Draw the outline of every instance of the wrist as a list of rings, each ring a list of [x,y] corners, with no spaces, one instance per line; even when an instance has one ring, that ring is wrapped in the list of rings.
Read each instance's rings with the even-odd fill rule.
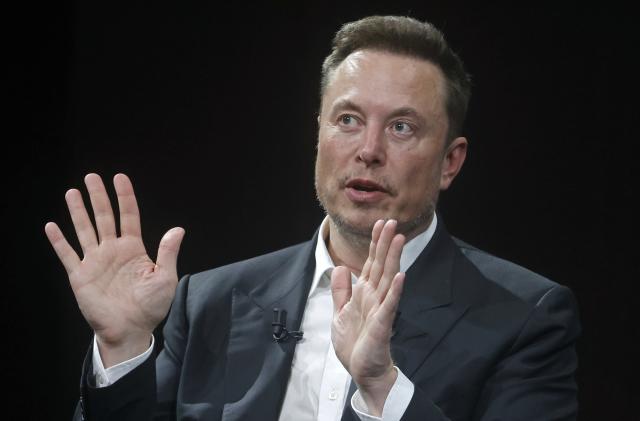
[[[383,375],[374,378],[358,379],[354,379],[357,386],[363,402],[366,404],[369,414],[377,417],[381,417],[387,397],[398,377],[398,373],[394,366],[390,366]]]
[[[129,336],[117,342],[106,340],[96,333],[96,341],[101,360],[105,369],[131,359],[142,354],[149,349],[152,339],[152,334],[146,332]]]

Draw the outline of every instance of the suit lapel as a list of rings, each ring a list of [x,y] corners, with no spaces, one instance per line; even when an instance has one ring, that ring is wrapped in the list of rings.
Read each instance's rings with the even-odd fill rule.
[[[303,246],[296,254],[272,274],[265,274],[266,279],[247,291],[235,287],[232,293],[231,320],[225,380],[225,402],[222,419],[227,421],[249,419],[257,414],[266,419],[278,419],[279,413],[290,373],[295,344],[293,340],[278,344],[271,338],[271,327],[273,308],[278,307],[287,311],[287,326],[289,330],[299,330],[315,266],[313,254],[318,232],[314,238]],[[439,218],[438,227],[430,243],[407,272],[404,290],[395,324],[391,344],[392,355],[396,364],[410,379],[466,310],[468,306],[453,302],[453,286],[452,272],[458,251]],[[350,419],[350,405],[348,401],[342,418]]]
[[[408,378],[412,377],[449,331],[467,310],[468,305],[454,301],[454,266],[459,252],[445,228],[439,216],[437,229],[429,244],[406,273],[405,285],[393,329],[391,341],[391,351],[394,362]],[[358,419],[350,408],[350,400],[356,388],[352,380],[346,405],[341,421],[350,421]]]
[[[406,273],[405,287],[399,306],[399,312],[397,316],[391,341],[392,355],[396,364],[407,377],[411,378],[456,322],[467,311],[467,306],[456,303],[453,299],[453,269],[457,254],[455,245],[445,229],[440,217],[438,226],[430,243]]]
[[[292,339],[278,343],[273,340],[272,333],[273,307],[287,310],[287,329],[292,330],[299,330],[313,274],[315,263],[313,253],[318,233],[291,258],[272,274],[265,274],[267,280],[258,283],[248,292],[235,287],[232,293],[231,323],[227,356],[227,371],[225,377],[225,403],[222,420],[247,420],[259,413],[261,419],[277,420],[290,372],[296,342]]]

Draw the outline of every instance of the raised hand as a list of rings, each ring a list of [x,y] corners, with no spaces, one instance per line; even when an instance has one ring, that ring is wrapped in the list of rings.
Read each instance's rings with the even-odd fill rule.
[[[333,270],[331,285],[334,307],[334,314],[332,328],[332,340],[336,355],[355,381],[371,414],[379,416],[382,412],[385,400],[397,377],[397,373],[393,366],[390,350],[390,341],[393,323],[403,287],[404,274],[399,272],[400,258],[405,239],[402,234],[395,234],[397,222],[393,220],[385,222],[381,220],[374,225],[368,257],[356,284],[352,287],[350,270],[340,265]]]
[[[102,180],[97,174],[90,174],[84,177],[96,222],[97,231],[90,220],[80,192],[75,189],[68,190],[65,196],[76,233],[82,249],[82,260],[70,245],[57,225],[51,221],[45,225],[45,233],[67,272],[71,286],[83,316],[96,333],[102,359],[106,368],[140,354],[148,348],[152,331],[167,315],[178,281],[176,266],[178,252],[184,233],[183,228],[173,228],[164,235],[160,242],[156,264],[147,255],[142,239],[139,212],[132,185],[127,175],[119,174],[114,177],[114,184],[117,195],[120,215],[120,236],[117,236],[114,214]]]

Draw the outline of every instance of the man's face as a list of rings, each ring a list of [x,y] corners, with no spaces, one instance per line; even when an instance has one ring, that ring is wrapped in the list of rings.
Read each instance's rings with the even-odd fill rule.
[[[415,234],[426,228],[431,219],[440,190],[447,188],[462,164],[466,150],[466,139],[458,138],[447,148],[446,141],[448,122],[445,107],[445,81],[440,69],[428,61],[379,51],[363,50],[349,55],[334,71],[324,93],[319,121],[319,135],[315,178],[317,195],[328,214],[341,231],[361,236],[369,236],[375,220],[391,218],[398,220],[399,231],[409,235]],[[452,147],[463,155],[452,173],[450,156]]]

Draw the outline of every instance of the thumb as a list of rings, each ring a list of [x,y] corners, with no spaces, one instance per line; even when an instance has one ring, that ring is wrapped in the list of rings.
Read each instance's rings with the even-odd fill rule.
[[[331,282],[331,287],[334,309],[334,313],[339,312],[350,299],[352,294],[351,274],[348,268],[344,266],[338,266],[332,271]]]
[[[177,261],[178,254],[182,240],[185,234],[185,229],[177,227],[168,231],[162,238],[159,245],[156,264],[161,270],[171,270],[176,271]]]

